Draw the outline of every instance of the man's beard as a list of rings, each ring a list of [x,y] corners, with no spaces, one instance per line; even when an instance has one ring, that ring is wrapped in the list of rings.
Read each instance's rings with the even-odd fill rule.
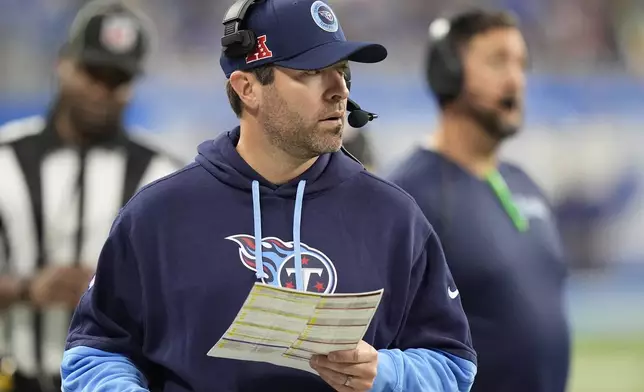
[[[317,128],[316,124],[311,124],[306,121],[296,112],[289,109],[286,101],[275,92],[273,92],[269,100],[270,104],[263,110],[262,122],[268,139],[271,144],[286,152],[291,156],[299,159],[306,160],[314,158],[323,154],[339,150],[342,138],[342,128],[337,136],[337,147],[332,139],[331,135],[325,135]]]
[[[500,142],[517,134],[520,127],[518,124],[511,124],[503,120],[500,114],[494,109],[482,107],[471,99],[465,99],[462,105],[462,109],[465,114],[470,117],[481,126],[482,129],[493,139]]]
[[[285,102],[281,101],[274,106],[265,111],[262,121],[266,136],[270,144],[276,147],[290,155],[302,159],[310,159],[316,156],[315,152],[311,150],[306,142],[306,135],[309,131],[301,118],[287,110]]]

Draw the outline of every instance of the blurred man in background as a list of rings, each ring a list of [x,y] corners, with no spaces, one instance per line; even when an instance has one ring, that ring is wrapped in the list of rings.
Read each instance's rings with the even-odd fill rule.
[[[178,168],[180,164],[156,151],[132,140],[127,134],[123,124],[123,113],[131,98],[134,81],[141,75],[149,47],[150,34],[143,16],[117,2],[88,4],[78,15],[72,27],[69,40],[62,48],[56,70],[59,83],[59,91],[46,118],[36,117],[14,121],[0,129],[0,261],[3,269],[0,281],[0,304],[5,311],[4,319],[8,337],[3,354],[14,359],[19,369],[14,381],[16,391],[38,392],[60,390],[59,369],[71,314],[93,275],[102,244],[118,211],[141,186]]]
[[[562,294],[566,272],[559,239],[546,198],[534,182],[518,167],[499,161],[497,154],[503,141],[516,134],[522,123],[522,112],[526,75],[527,51],[525,42],[515,20],[506,13],[474,11],[458,15],[451,20],[439,19],[430,28],[432,40],[428,53],[427,78],[441,108],[439,127],[427,145],[417,149],[392,175],[392,179],[415,198],[436,230],[442,243],[458,289],[450,288],[450,296],[460,296],[472,329],[473,344],[479,355],[480,368],[472,390],[478,392],[561,392],[565,390],[569,364],[569,334],[562,301]]]

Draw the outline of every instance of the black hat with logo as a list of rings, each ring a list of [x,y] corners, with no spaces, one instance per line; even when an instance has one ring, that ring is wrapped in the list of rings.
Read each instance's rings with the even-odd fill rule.
[[[88,4],[80,10],[71,28],[69,38],[61,50],[62,56],[76,59],[84,65],[115,68],[132,76],[138,75],[143,72],[145,60],[149,51],[150,41],[150,26],[143,15],[119,1],[96,1]]]

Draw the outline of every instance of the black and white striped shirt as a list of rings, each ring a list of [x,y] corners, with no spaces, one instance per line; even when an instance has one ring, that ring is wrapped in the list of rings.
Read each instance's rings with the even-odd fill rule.
[[[48,265],[80,265],[95,268],[101,249],[118,210],[140,187],[179,168],[181,163],[134,140],[123,132],[109,142],[84,151],[63,144],[50,121],[42,117],[34,117],[12,122],[0,128],[0,265],[3,272],[19,277],[31,277],[38,269]],[[63,308],[37,311],[25,305],[17,305],[3,317],[1,336],[5,337],[1,351],[12,353],[22,373],[33,375],[42,372],[53,375],[58,374],[71,313]]]

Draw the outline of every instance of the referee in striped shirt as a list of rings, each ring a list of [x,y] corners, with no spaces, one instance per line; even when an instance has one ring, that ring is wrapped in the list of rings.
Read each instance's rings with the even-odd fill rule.
[[[59,91],[47,116],[17,120],[0,128],[0,304],[2,308],[1,355],[12,358],[18,370],[14,378],[15,390],[34,392],[60,390],[59,380],[60,362],[71,314],[92,276],[102,246],[118,210],[142,186],[179,168],[181,163],[135,141],[125,131],[122,120],[124,110],[130,100],[133,84],[141,73],[149,45],[150,31],[143,15],[117,2],[106,3],[90,3],[80,11],[71,29],[69,40],[62,49],[57,67]]]

